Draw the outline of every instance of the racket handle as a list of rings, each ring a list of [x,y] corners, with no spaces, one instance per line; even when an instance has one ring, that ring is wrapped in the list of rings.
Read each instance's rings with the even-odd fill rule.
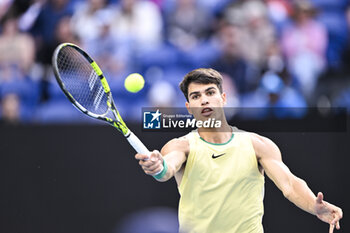
[[[135,149],[137,153],[142,154],[149,155],[150,153],[150,152],[146,147],[134,133],[130,131],[130,135],[127,138],[127,139],[131,146]]]
[[[126,138],[132,147],[135,149],[137,153],[142,154],[146,154],[149,158],[150,153],[151,153],[141,141],[134,133],[130,131],[130,135],[126,137]],[[155,174],[152,175],[154,176],[159,174],[164,170],[164,166],[161,171],[160,171]],[[148,160],[147,158],[146,160]]]

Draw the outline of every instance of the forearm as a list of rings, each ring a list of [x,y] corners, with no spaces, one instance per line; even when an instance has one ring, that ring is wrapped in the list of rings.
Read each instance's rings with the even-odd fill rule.
[[[164,163],[163,161],[163,165],[164,169],[166,169],[164,174],[163,174],[161,178],[155,177],[157,181],[163,182],[167,181],[173,177],[180,169],[182,165],[185,160],[185,156],[178,156],[180,155],[176,152],[172,152],[163,157]]]
[[[290,183],[290,187],[285,191],[283,193],[286,198],[300,208],[309,213],[315,215],[315,200],[316,198],[314,194],[307,185],[305,181],[297,177],[293,177],[293,179]]]

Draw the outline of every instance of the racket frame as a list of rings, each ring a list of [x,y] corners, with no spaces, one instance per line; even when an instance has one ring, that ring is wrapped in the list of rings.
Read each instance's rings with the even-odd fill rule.
[[[78,46],[74,44],[70,43],[62,43],[55,49],[52,60],[54,74],[57,81],[60,87],[65,95],[78,110],[91,117],[97,119],[102,120],[107,122],[120,131],[125,137],[129,137],[131,132],[128,128],[123,120],[120,115],[115,105],[110,88],[104,75],[102,71],[94,60],[82,49]],[[104,114],[99,115],[89,111],[77,101],[74,98],[69,92],[65,86],[61,78],[57,64],[57,59],[58,55],[62,48],[67,46],[71,47],[77,51],[87,60],[98,76],[106,94],[108,99],[107,101],[108,109]],[[116,120],[114,120],[111,118],[107,117],[108,111],[111,111]]]
[[[126,125],[119,113],[114,102],[110,88],[106,79],[101,70],[95,61],[82,49],[78,46],[74,44],[70,43],[61,43],[55,50],[52,58],[53,70],[57,81],[60,87],[66,96],[77,109],[83,113],[95,119],[103,120],[111,125],[115,128],[119,130],[125,137],[133,148],[138,152],[136,153],[144,154],[149,156],[150,152],[144,144],[140,140]],[[107,100],[108,110],[104,114],[100,115],[90,112],[77,101],[74,98],[69,92],[65,86],[61,78],[57,64],[57,58],[59,53],[62,48],[68,46],[69,46],[75,49],[89,62],[91,66],[99,77],[105,92],[107,95]],[[108,111],[111,111],[116,121],[111,118],[107,117]],[[164,165],[162,170],[153,175],[155,176],[159,174],[164,170]]]

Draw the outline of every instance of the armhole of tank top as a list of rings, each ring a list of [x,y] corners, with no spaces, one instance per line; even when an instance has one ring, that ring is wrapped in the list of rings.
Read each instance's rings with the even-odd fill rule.
[[[259,163],[257,159],[257,158],[253,144],[252,140],[250,136],[250,133],[248,132],[246,132],[244,133],[248,140],[249,145],[254,155],[254,158],[252,158],[254,161],[255,166],[258,173],[263,177],[264,177],[263,173],[262,175],[259,169]]]
[[[191,145],[191,141],[192,142],[192,146],[194,146],[193,143],[196,143],[196,140],[194,140],[195,134],[194,130],[183,137],[186,138],[189,140],[189,153],[186,160],[183,176],[182,176],[180,184],[179,183],[178,187],[180,194],[181,194],[187,181],[188,173],[187,165],[189,161],[190,160],[194,160],[193,155],[194,157],[193,152]],[[190,162],[193,163],[193,162],[194,161]]]

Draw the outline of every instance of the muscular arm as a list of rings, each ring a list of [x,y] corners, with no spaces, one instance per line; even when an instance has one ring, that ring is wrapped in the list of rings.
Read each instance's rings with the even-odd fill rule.
[[[293,175],[286,165],[282,161],[281,154],[278,148],[272,141],[267,138],[252,134],[252,140],[253,144],[259,163],[263,167],[265,171],[268,176],[282,192],[285,197],[302,209],[312,214],[316,214],[314,212],[313,204],[316,197],[303,180]]]
[[[168,169],[164,176],[160,179],[156,179],[161,182],[165,182],[171,178],[179,171],[186,160],[189,152],[189,145],[188,140],[181,138],[179,139],[173,139],[163,146],[161,152],[155,150],[151,154],[149,160],[143,160],[147,158],[147,155],[137,154],[135,156],[136,159],[140,160],[139,163],[146,174],[151,175],[155,174],[163,169],[163,159],[166,162]]]
[[[335,224],[339,230],[339,221],[342,217],[342,213],[341,209],[323,200],[323,193],[318,193],[317,198],[307,185],[305,181],[293,175],[286,165],[282,161],[280,150],[278,148],[270,139],[255,134],[251,134],[252,143],[259,162],[266,172],[268,176],[282,192],[285,197],[300,208],[316,216],[323,221],[331,224],[332,232]]]

